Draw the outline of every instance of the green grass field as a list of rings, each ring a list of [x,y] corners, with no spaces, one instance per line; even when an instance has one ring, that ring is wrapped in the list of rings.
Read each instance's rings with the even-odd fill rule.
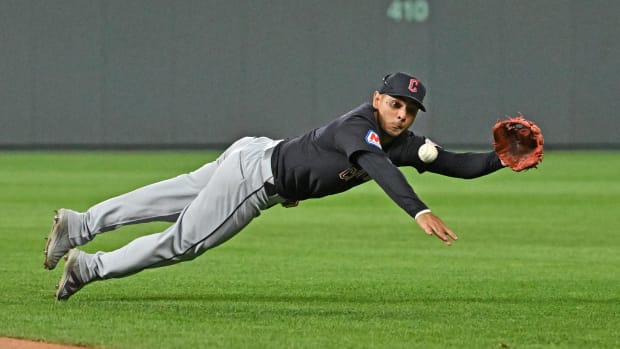
[[[42,269],[44,241],[52,222],[53,209],[64,206],[83,211],[96,202],[137,187],[196,168],[217,154],[196,152],[90,152],[58,153],[0,152],[0,273],[0,335],[107,348],[600,348],[620,348],[620,152],[548,152],[540,169],[517,174],[506,169],[481,179],[462,181],[404,169],[420,196],[461,238],[451,248],[428,236],[372,182],[341,195],[303,202],[298,208],[273,207],[236,237],[192,262],[143,272],[132,277],[90,284],[67,302],[55,302],[53,295],[63,264],[53,272]],[[87,251],[112,250],[138,236],[163,229],[163,223],[127,227],[102,235],[82,249]]]

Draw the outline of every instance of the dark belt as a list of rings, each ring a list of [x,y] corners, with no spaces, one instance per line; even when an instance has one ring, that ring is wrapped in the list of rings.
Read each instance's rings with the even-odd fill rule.
[[[264,186],[266,194],[271,197],[271,196],[278,195],[276,191],[276,187],[275,184],[269,182],[265,182]],[[283,198],[284,202],[280,203],[285,207],[295,207],[299,204],[299,200],[291,200]]]
[[[269,196],[273,196],[277,194],[275,184],[273,184],[269,182],[265,182],[264,187],[267,195]]]

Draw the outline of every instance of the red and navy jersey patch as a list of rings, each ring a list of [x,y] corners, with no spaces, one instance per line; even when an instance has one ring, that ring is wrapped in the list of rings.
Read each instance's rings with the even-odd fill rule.
[[[365,141],[369,144],[379,148],[380,149],[382,149],[379,136],[374,130],[369,130],[367,134],[366,133]]]

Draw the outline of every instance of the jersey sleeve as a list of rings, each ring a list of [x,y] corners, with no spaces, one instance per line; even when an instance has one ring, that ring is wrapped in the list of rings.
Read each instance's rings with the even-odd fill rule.
[[[388,151],[389,157],[396,166],[410,166],[415,168],[420,174],[426,171],[428,165],[421,160],[418,155],[418,149],[427,141],[427,137],[415,135],[413,132],[409,131],[404,134],[395,141]]]
[[[338,124],[334,134],[334,143],[339,150],[346,154],[347,158],[351,159],[355,153],[362,151],[380,154],[384,154],[381,144],[380,135],[376,124],[361,116],[354,115],[344,119]]]
[[[467,179],[475,178],[483,176],[502,168],[501,162],[494,151],[486,152],[467,152],[459,153],[446,150],[437,145],[438,154],[436,159],[429,163],[425,163],[419,158],[418,151],[421,146],[430,141],[425,137],[416,135],[411,132],[401,138],[389,151],[389,156],[396,166],[413,166],[420,174],[427,171],[451,177]]]
[[[477,178],[492,173],[504,167],[494,151],[479,153],[472,152],[460,153],[451,152],[440,149],[436,160],[427,166],[427,171],[453,177],[467,179]]]
[[[388,196],[412,217],[415,218],[418,213],[428,208],[418,197],[400,170],[392,164],[388,158],[379,154],[367,152],[360,152],[355,155],[354,161],[368,173],[371,178],[381,187]]]

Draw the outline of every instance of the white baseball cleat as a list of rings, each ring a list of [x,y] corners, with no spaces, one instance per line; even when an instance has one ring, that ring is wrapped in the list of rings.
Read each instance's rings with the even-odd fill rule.
[[[56,213],[51,231],[48,236],[44,252],[45,256],[44,265],[45,269],[51,270],[55,268],[60,259],[72,248],[69,238],[68,225],[68,215],[76,212],[62,208],[55,211]]]
[[[56,294],[56,300],[67,300],[89,282],[83,280],[80,273],[79,256],[85,253],[76,249],[72,249],[65,258],[66,262],[64,268],[63,274],[57,287]]]

